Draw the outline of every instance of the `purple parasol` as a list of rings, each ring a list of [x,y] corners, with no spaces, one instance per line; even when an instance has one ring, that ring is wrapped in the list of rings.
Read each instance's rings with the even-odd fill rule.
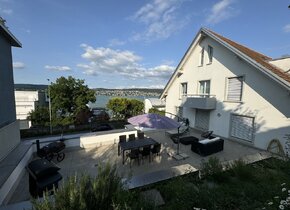
[[[162,116],[158,114],[150,113],[149,114],[145,114],[132,117],[128,119],[128,122],[133,125],[145,128],[162,129],[172,129],[177,128],[181,125],[179,123],[172,119],[165,116]]]

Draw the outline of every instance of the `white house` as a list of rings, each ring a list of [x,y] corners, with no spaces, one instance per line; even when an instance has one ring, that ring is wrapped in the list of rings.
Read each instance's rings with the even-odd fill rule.
[[[20,138],[19,125],[16,119],[14,92],[13,65],[12,67],[12,54],[11,50],[12,46],[15,47],[21,47],[21,44],[8,29],[5,25],[5,21],[0,17],[0,53],[1,57],[0,62],[0,160],[4,158],[8,153],[20,143]]]
[[[15,96],[16,114],[16,118],[21,121],[20,122],[20,129],[26,129],[30,127],[32,123],[28,121],[27,118],[29,116],[29,112],[33,111],[38,106],[48,106],[48,99],[44,90],[15,90]]]
[[[165,87],[160,99],[166,99],[166,112],[174,113],[180,115],[189,119],[191,127],[202,130],[213,130],[216,135],[241,142],[262,149],[268,149],[273,146],[270,142],[274,142],[278,145],[277,141],[271,140],[279,140],[280,144],[285,148],[285,135],[290,133],[290,58],[273,59],[230,40],[208,29],[201,28],[194,39]]]
[[[147,113],[148,113],[151,108],[155,108],[160,111],[165,111],[165,101],[157,98],[149,98],[144,100],[144,112]]]

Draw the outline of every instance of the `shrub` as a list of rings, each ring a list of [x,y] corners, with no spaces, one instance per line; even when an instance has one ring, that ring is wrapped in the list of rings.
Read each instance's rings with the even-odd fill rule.
[[[238,177],[241,180],[248,180],[253,177],[253,173],[252,172],[253,170],[248,166],[246,164],[243,160],[239,159],[239,160],[234,161],[232,165],[231,163],[231,171],[233,172],[234,176]]]
[[[224,176],[223,175],[223,167],[218,158],[214,157],[210,157],[208,161],[201,164],[201,170],[200,170],[202,177],[207,177],[212,178],[218,181],[222,181]]]
[[[66,181],[62,187],[57,190],[55,190],[54,195],[50,197],[46,194],[42,200],[33,200],[32,202],[35,210],[75,210],[106,209],[110,210],[123,209],[140,209],[141,204],[135,194],[130,192],[123,189],[121,181],[116,172],[116,167],[111,167],[109,164],[104,167],[99,167],[97,176],[93,178],[87,175],[82,175],[79,179],[77,176],[71,177]],[[146,205],[142,203],[144,206]]]

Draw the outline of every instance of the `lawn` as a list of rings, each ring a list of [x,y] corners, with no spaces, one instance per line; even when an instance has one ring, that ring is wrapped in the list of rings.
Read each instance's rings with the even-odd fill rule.
[[[289,200],[288,195],[288,189],[290,189],[290,163],[273,158],[250,165],[246,165],[241,161],[236,161],[229,170],[222,172],[221,166],[218,160],[212,159],[208,162],[203,164],[203,176],[201,179],[199,175],[189,175],[185,177],[181,177],[153,186],[159,190],[164,199],[166,204],[159,209],[206,209],[223,210],[227,209],[234,210],[277,209],[290,209],[286,204]]]

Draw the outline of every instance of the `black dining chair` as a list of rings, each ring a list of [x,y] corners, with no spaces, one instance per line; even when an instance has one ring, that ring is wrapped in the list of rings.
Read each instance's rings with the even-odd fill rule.
[[[142,160],[146,157],[150,156],[149,157],[149,162],[151,162],[151,146],[146,146],[140,149]]]
[[[122,142],[126,142],[126,135],[120,135],[119,137],[118,150],[118,155],[120,155],[120,143]]]
[[[129,134],[129,138],[128,141],[131,141],[136,139],[135,134]]]
[[[160,157],[161,148],[161,144],[159,143],[157,144],[155,144],[151,150],[151,154],[150,155],[151,157],[155,156],[159,156]]]
[[[132,160],[136,160],[137,159],[138,161],[138,165],[140,165],[140,161],[142,157],[141,152],[139,149],[132,149],[134,150],[130,150],[129,154],[128,152],[126,156],[130,159],[130,167],[131,169],[132,161]]]
[[[144,139],[144,132],[138,132],[137,135],[138,139]]]

